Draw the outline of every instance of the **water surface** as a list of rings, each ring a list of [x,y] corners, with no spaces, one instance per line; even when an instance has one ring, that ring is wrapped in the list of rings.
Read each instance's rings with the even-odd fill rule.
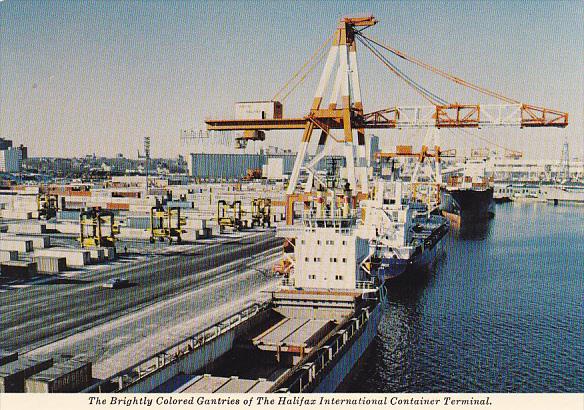
[[[584,392],[584,206],[573,205],[557,206],[542,203],[528,204],[498,204],[496,218],[486,223],[454,229],[443,239],[444,251],[431,269],[389,284],[389,305],[380,323],[379,334],[368,354],[353,374],[347,389],[353,392]]]

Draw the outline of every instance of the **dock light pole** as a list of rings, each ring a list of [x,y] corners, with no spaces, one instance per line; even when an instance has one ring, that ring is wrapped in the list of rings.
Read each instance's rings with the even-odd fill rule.
[[[149,176],[150,154],[150,141],[151,141],[149,136],[145,136],[147,137],[144,137],[144,146],[146,165],[145,164],[146,176],[146,193],[148,196],[149,192]]]

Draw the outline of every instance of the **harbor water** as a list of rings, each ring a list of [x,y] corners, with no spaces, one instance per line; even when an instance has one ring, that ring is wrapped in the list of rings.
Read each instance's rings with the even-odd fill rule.
[[[443,252],[432,268],[388,284],[389,305],[381,320],[378,337],[346,385],[348,392],[583,392],[584,386],[584,206],[572,205],[559,206],[543,203],[510,203],[497,205],[495,219],[479,225],[454,228],[443,240]]]

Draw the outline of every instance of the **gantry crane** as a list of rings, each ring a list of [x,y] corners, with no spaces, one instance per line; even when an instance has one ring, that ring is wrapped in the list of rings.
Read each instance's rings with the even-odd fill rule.
[[[219,200],[217,206],[217,222],[220,230],[220,234],[224,232],[226,227],[230,228],[234,231],[238,231],[244,228],[245,224],[243,220],[242,214],[243,214],[241,201],[237,200],[230,204],[224,200]]]
[[[38,220],[43,219],[48,220],[52,218],[56,217],[57,213],[59,209],[58,202],[59,197],[55,194],[43,193],[39,193],[36,198],[37,202]]]
[[[318,162],[331,152],[331,140],[342,145],[347,168],[347,179],[354,196],[358,191],[363,195],[368,195],[368,186],[365,155],[365,129],[438,128],[476,128],[505,126],[532,127],[566,127],[568,123],[568,113],[522,103],[449,74],[363,34],[363,30],[375,25],[377,21],[373,16],[363,17],[343,17],[333,35],[322,47],[331,44],[321,76],[308,114],[302,118],[215,119],[206,120],[208,130],[244,130],[244,138],[251,140],[265,138],[262,131],[303,129],[302,138],[287,190],[287,195],[293,195],[297,187],[301,170],[305,170],[309,175],[303,192],[311,193],[314,180],[319,178],[315,168]],[[358,41],[392,72],[429,102],[430,106],[402,107],[391,107],[365,113],[361,97],[360,80],[357,62],[357,43]],[[487,105],[450,103],[442,99],[417,83],[401,71],[383,54],[389,53],[458,84],[499,100],[504,103]],[[321,130],[315,156],[306,162],[309,144],[316,129]],[[337,67],[329,98],[328,105],[322,104],[335,67]],[[317,51],[311,58],[315,62],[303,65],[310,70],[320,61],[317,57],[321,51]],[[333,135],[333,130],[342,130],[342,135]]]
[[[376,152],[375,157],[381,160],[386,159],[393,160],[397,158],[413,158],[417,159],[414,171],[411,178],[411,200],[418,201],[425,203],[428,207],[430,212],[440,204],[440,191],[442,183],[441,164],[442,158],[449,157],[451,158],[456,156],[456,150],[443,150],[436,144],[432,151],[427,145],[423,145],[420,151],[414,152],[411,146],[397,145],[395,152]],[[426,159],[433,160],[434,164],[434,170],[433,181],[418,181],[418,171]]]
[[[162,242],[166,239],[172,244],[174,238],[179,245],[182,241],[182,234],[186,232],[182,227],[186,224],[186,217],[181,217],[180,208],[178,207],[164,207],[161,202],[157,200],[155,206],[151,207],[150,216],[150,225],[149,229],[150,233],[149,243],[154,243],[156,239]]]
[[[115,216],[113,212],[99,207],[89,207],[81,211],[79,216],[80,230],[80,235],[78,239],[82,248],[93,247],[115,247],[116,237],[119,232],[119,228],[115,221]]]
[[[271,224],[270,220],[271,214],[271,199],[267,198],[252,198],[251,217],[251,226],[265,227],[269,228]]]

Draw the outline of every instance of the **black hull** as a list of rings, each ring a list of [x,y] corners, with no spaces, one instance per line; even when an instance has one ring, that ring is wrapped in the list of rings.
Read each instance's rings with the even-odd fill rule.
[[[382,282],[385,282],[405,274],[421,270],[432,263],[436,259],[439,243],[449,230],[449,226],[446,222],[437,228],[424,240],[424,244],[419,246],[409,259],[389,258],[382,258],[380,266],[377,271],[377,275]]]
[[[490,218],[494,216],[493,207],[493,189],[489,188],[485,190],[471,190],[473,189],[460,190],[442,191],[442,198],[441,209],[447,213],[458,216],[462,220],[482,220]]]

